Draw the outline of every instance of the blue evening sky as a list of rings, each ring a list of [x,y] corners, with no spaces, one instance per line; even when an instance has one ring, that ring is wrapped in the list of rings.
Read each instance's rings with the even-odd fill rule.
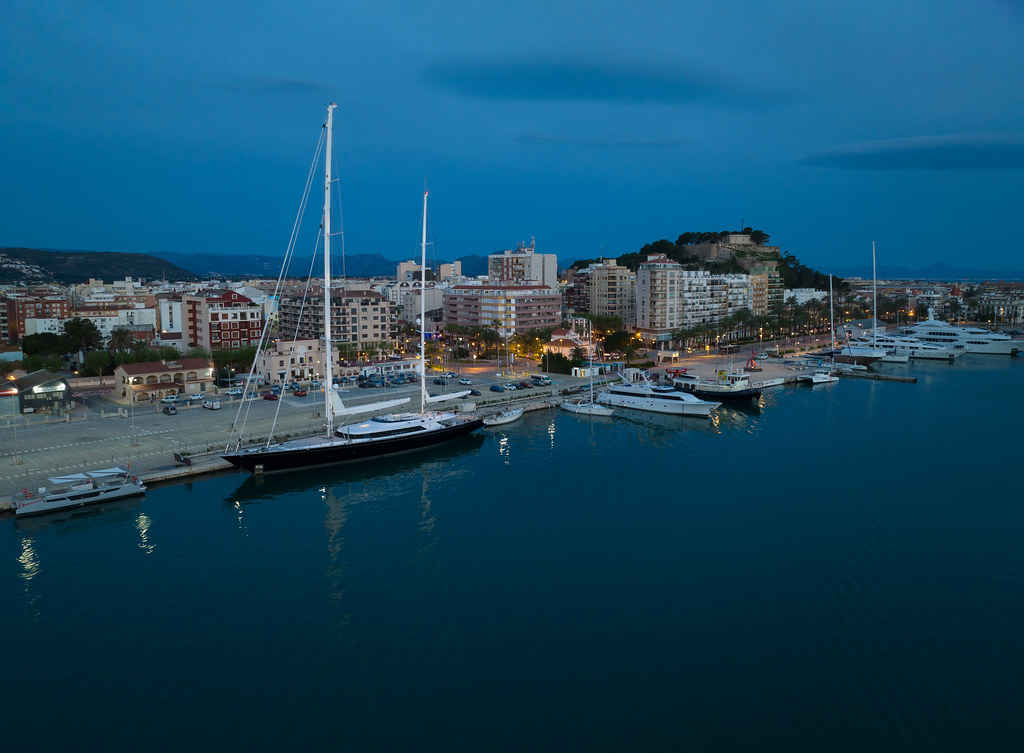
[[[877,241],[880,266],[943,263],[987,268],[1024,269],[1021,238],[1024,195],[1024,6],[1016,0],[667,0],[347,2],[6,0],[0,9],[0,245],[121,251],[280,255],[284,253],[328,101],[336,100],[336,157],[343,207],[346,251],[407,259],[417,252],[422,188],[431,191],[431,224],[438,258],[492,253],[535,237],[538,251],[570,259],[620,255],[686,231],[761,228],[781,247],[815,269],[870,264],[871,241]]]

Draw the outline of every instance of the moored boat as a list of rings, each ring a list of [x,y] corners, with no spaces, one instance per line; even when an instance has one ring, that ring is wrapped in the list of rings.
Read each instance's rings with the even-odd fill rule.
[[[16,496],[13,506],[16,516],[23,517],[142,495],[146,490],[145,485],[129,471],[115,467],[111,468],[48,478],[50,486],[37,488],[36,492],[25,488]]]
[[[516,421],[523,415],[524,410],[521,406],[516,408],[508,407],[503,410],[495,414],[483,418],[482,421],[484,426],[493,426],[507,424]]]
[[[716,378],[712,380],[686,373],[678,374],[673,378],[673,383],[677,388],[703,399],[720,400],[758,400],[761,394],[762,388],[751,383],[748,374],[741,372],[718,370]]]
[[[424,449],[465,436],[484,425],[480,417],[449,411],[427,411],[428,403],[458,398],[469,394],[468,390],[435,397],[427,396],[424,374],[425,355],[425,296],[421,296],[419,376],[421,411],[380,415],[355,424],[345,424],[335,428],[335,419],[376,412],[409,402],[408,398],[377,402],[365,405],[345,406],[336,390],[326,381],[324,390],[326,418],[323,435],[273,443],[270,438],[265,445],[244,449],[240,445],[241,430],[233,452],[230,448],[220,457],[251,473],[269,473],[347,463]],[[333,114],[336,104],[328,105],[325,126],[325,162],[323,222],[322,236],[327,244],[332,236],[330,202],[331,186]],[[330,252],[326,247],[323,255],[324,273],[323,336],[326,374],[333,374],[332,359]],[[423,203],[421,284],[426,287],[427,192],[423,192]]]
[[[713,411],[719,407],[722,403],[703,400],[689,393],[667,385],[654,385],[643,374],[639,383],[630,382],[624,375],[620,375],[623,382],[613,384],[596,396],[596,402],[605,405],[662,413],[686,416],[710,417]]]

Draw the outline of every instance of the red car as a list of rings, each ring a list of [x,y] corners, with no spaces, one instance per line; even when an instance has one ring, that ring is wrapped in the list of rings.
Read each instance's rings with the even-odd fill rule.
[[[297,389],[293,391],[294,396],[300,397],[304,397],[308,395],[307,390],[303,389]]]
[[[261,399],[274,401],[278,400],[278,395],[271,392],[264,392]]]

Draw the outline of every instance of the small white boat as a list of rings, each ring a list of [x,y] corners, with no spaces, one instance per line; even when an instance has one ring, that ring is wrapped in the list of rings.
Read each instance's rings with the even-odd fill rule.
[[[599,404],[585,398],[576,398],[564,401],[561,405],[562,409],[579,415],[602,416],[608,416],[613,415],[614,409],[608,406]]]
[[[509,407],[496,414],[483,418],[483,424],[486,426],[493,426],[505,424],[513,422],[519,419],[523,413],[523,407],[513,408]]]
[[[808,374],[799,376],[799,380],[811,383],[812,385],[833,383],[840,380],[831,370],[825,369],[820,369]]]
[[[40,487],[34,492],[25,488],[14,498],[14,510],[17,516],[28,516],[141,495],[145,493],[146,487],[129,471],[119,468],[109,468],[100,470],[49,478],[50,487]]]

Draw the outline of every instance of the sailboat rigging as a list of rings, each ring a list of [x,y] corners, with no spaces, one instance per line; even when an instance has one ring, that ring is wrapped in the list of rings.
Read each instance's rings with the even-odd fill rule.
[[[611,416],[614,411],[613,407],[596,403],[594,399],[594,374],[592,332],[592,322],[588,319],[580,320],[586,322],[587,336],[587,350],[589,385],[589,398],[575,398],[564,401],[561,407],[565,410],[581,415],[602,416]]]
[[[331,287],[329,241],[331,234],[330,209],[333,114],[336,104],[327,107],[323,220],[324,256],[324,289],[323,310],[325,355],[325,435],[272,443],[272,437],[262,446],[243,449],[238,444],[221,455],[225,460],[252,473],[267,473],[310,468],[369,459],[428,448],[469,434],[482,426],[480,418],[474,415],[426,410],[427,403],[435,401],[426,395],[425,380],[424,298],[421,294],[419,382],[421,386],[421,407],[419,412],[397,413],[377,416],[356,424],[343,424],[335,429],[335,418],[379,411],[409,402],[408,398],[378,402],[362,405],[345,406],[332,383],[333,365],[331,330]],[[426,287],[425,263],[426,247],[427,195],[424,191],[421,284]],[[458,392],[439,399],[459,397]]]

